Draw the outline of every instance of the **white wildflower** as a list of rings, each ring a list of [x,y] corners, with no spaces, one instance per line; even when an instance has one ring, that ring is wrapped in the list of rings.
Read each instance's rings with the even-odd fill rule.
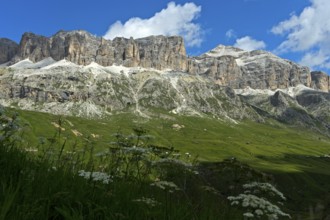
[[[241,208],[242,207],[248,210],[254,210],[255,214],[259,216],[266,215],[271,219],[277,219],[278,217],[279,216],[286,217],[290,218],[290,215],[281,211],[279,207],[266,200],[265,198],[261,198],[255,195],[249,194],[241,194],[237,196],[236,197],[232,196],[227,197],[228,200],[231,201],[231,205],[237,205],[241,204]]]
[[[248,218],[252,218],[255,216],[252,214],[253,213],[247,212],[243,214],[243,216]]]
[[[258,209],[256,209],[255,212],[256,215],[261,216],[264,214],[262,210]]]
[[[105,173],[101,172],[92,172],[81,170],[77,172],[80,174],[78,175],[86,179],[90,179],[97,182],[102,182],[104,184],[110,184],[108,183],[112,182],[111,176]]]
[[[151,207],[154,207],[161,204],[162,203],[160,203],[153,198],[143,197],[138,199],[133,200],[134,202],[138,202],[143,203]]]
[[[157,181],[155,182],[150,184],[151,186],[155,186],[163,190],[167,190],[168,192],[173,193],[175,191],[181,190],[180,189],[175,183],[167,181]]]
[[[188,152],[187,152],[184,154],[188,157],[191,157],[191,154]]]
[[[25,151],[28,152],[38,152],[38,149],[34,148],[25,148]]]
[[[245,184],[244,183],[243,188],[249,190],[249,191],[253,191],[254,194],[256,194],[260,193],[260,191],[271,194],[271,195],[274,194],[280,197],[281,199],[286,200],[286,199],[283,194],[279,191],[272,185],[268,183],[251,182],[253,183]]]

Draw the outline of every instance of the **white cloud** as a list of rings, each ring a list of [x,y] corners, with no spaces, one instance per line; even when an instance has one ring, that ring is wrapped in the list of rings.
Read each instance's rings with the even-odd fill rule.
[[[272,33],[287,37],[279,46],[275,51],[279,53],[292,52],[305,52],[305,54],[299,63],[313,67],[323,67],[327,68],[330,67],[330,61],[329,63],[330,53],[330,0],[311,0],[311,5],[307,7],[298,15],[293,14],[290,18],[280,23],[272,28]]]
[[[228,30],[225,34],[228,39],[235,38],[236,38],[236,34],[234,30],[233,29],[229,29],[231,30]]]
[[[321,48],[320,50],[314,51],[306,52],[302,59],[300,61],[301,64],[308,66],[312,68],[323,68],[330,69],[330,58],[328,53],[325,53]]]
[[[193,3],[186,3],[183,5],[177,5],[173,2],[169,2],[166,8],[156,13],[152,18],[143,19],[136,17],[130,19],[123,24],[120,20],[111,25],[108,30],[104,36],[104,38],[108,39],[112,39],[116,37],[123,37],[130,38],[128,37],[139,38],[144,37],[152,35],[179,35],[184,37],[187,46],[200,46],[202,39],[202,30],[199,24],[194,22],[201,12],[201,6],[198,6]]]
[[[259,41],[254,39],[249,36],[247,36],[237,39],[235,44],[233,45],[236,47],[240,48],[244,50],[250,51],[254,50],[263,49],[267,46],[266,45],[263,41]]]

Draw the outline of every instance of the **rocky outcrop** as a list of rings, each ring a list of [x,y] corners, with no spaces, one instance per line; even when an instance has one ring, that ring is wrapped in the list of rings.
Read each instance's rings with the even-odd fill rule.
[[[46,37],[30,33],[25,33],[22,37],[16,56],[12,58],[15,48],[13,43],[11,49],[5,49],[1,51],[1,41],[0,44],[0,60],[2,57],[3,62],[10,60],[14,63],[28,58],[31,62],[37,62],[47,58],[51,58],[57,61],[65,59],[76,64],[86,66],[94,62],[102,66],[121,65],[127,67],[136,67],[153,68],[159,70],[163,70],[170,69],[175,71],[184,72],[194,75],[200,75],[211,79],[219,85],[224,86],[228,86],[234,89],[242,89],[246,88],[259,89],[268,89],[273,90],[294,87],[300,84],[323,91],[329,92],[329,76],[323,73],[317,72],[310,73],[309,68],[301,66],[291,61],[282,59],[269,52],[257,50],[248,52],[234,47],[221,45],[206,53],[196,57],[187,57],[183,39],[176,36],[169,37],[161,36],[153,36],[137,39],[130,38],[130,39],[120,37],[110,40],[95,36],[85,31],[61,31],[50,37]]]
[[[70,32],[60,31],[57,33],[48,40],[50,47],[50,56],[55,60],[60,60],[65,59],[77,64],[82,65],[87,65],[94,61],[95,61],[96,52],[100,44],[100,39],[96,37],[85,31],[74,31]]]
[[[323,72],[319,71],[315,71],[311,72],[312,85],[311,86],[312,88],[317,89],[324,92],[329,92],[330,90],[330,76]]]
[[[48,112],[55,114],[59,114],[95,117],[118,111],[131,111],[143,115],[153,109],[161,109],[174,114],[181,114],[195,115],[210,114],[228,120],[248,118],[259,118],[258,114],[242,102],[232,89],[215,84],[209,79],[177,72],[163,73],[141,70],[133,74],[115,73],[104,67],[61,66],[48,69],[5,69],[6,73],[0,76],[0,103],[9,106],[17,106],[23,109]]]
[[[18,48],[18,44],[15,42],[6,38],[0,38],[0,64],[1,64],[5,63],[9,61],[17,54]]]
[[[33,62],[37,62],[49,57],[57,61],[64,59],[79,65],[88,65],[93,62],[95,62],[103,66],[118,65],[122,65],[128,67],[134,67],[138,66],[148,68],[153,68],[161,70],[166,69],[170,69],[184,71],[187,69],[187,58],[184,43],[182,37],[176,37],[152,36],[135,40],[132,38],[128,39],[124,38],[116,38],[112,40],[107,40],[93,35],[85,31],[74,31],[68,32],[64,31],[60,31],[50,38],[30,33],[25,33],[22,37],[19,47],[19,50],[13,62],[17,62],[28,58]]]
[[[177,70],[185,72],[187,69],[187,58],[183,38],[175,36],[170,37],[158,36],[152,36],[135,40],[138,43],[140,59],[140,65],[147,68],[153,68],[162,70],[163,69],[168,69]]]
[[[203,56],[199,57],[196,57],[188,61],[188,71],[192,74],[197,74],[204,75],[210,78],[214,79],[217,84],[227,86],[234,88],[241,88],[241,80],[243,76],[240,68],[237,64],[234,57],[230,56],[212,57]]]
[[[14,58],[14,62],[17,62],[23,59],[28,58],[33,62],[37,62],[47,57],[50,57],[50,53],[49,46],[48,38],[40,35],[37,35],[33,33],[24,33],[20,42],[18,53]]]
[[[330,124],[330,94],[328,93],[317,91],[307,88],[303,89],[298,87],[296,92],[291,91],[279,90],[272,94],[260,94],[254,93],[241,95],[242,100],[255,108],[257,112],[267,118],[275,119],[283,123],[315,130],[329,136]]]
[[[216,48],[208,52],[197,58],[191,59],[189,63],[189,72],[208,75],[214,78],[216,82],[222,85],[227,85],[236,89],[249,87],[255,89],[269,89],[274,90],[280,88],[294,87],[300,84],[310,87],[311,83],[311,78],[309,69],[298,65],[290,61],[282,59],[268,52],[258,50],[249,52],[233,47],[220,45]]]

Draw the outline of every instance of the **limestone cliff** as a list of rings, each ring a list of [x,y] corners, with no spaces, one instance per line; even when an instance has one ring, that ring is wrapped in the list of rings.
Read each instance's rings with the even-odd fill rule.
[[[249,87],[255,89],[270,89],[272,90],[286,88],[296,86],[300,84],[310,87],[311,85],[311,77],[309,69],[287,60],[282,59],[268,52],[258,50],[249,52],[233,47],[220,45],[216,48],[206,53],[199,57],[192,59],[189,63],[189,71],[209,75],[215,79],[220,85],[227,85],[233,88],[244,88]]]
[[[154,36],[138,39],[115,38],[114,40],[107,40],[93,35],[85,31],[74,31],[68,32],[64,31],[60,31],[50,38],[30,33],[25,33],[22,37],[17,55],[13,60],[14,63],[27,58],[33,62],[37,62],[49,57],[57,61],[65,59],[79,65],[88,65],[93,62],[95,62],[103,66],[109,66],[114,64],[129,67],[134,67],[138,66],[148,68],[153,68],[161,70],[166,69],[180,70],[185,71],[187,68],[187,59],[183,38],[174,36],[172,37]]]
[[[132,38],[128,39],[120,37],[110,40],[95,36],[85,31],[79,30],[77,31],[60,31],[50,37],[46,37],[30,33],[25,33],[22,37],[19,47],[8,40],[0,40],[0,64],[11,61],[11,64],[27,59],[35,63],[50,58],[56,61],[66,60],[79,65],[86,66],[94,62],[102,66],[121,65],[125,67],[137,67],[150,68],[158,70],[170,70],[188,73],[188,74],[204,76],[212,80],[219,85],[228,86],[234,89],[242,89],[246,88],[259,89],[269,89],[273,90],[293,87],[301,84],[311,88],[328,92],[329,90],[329,76],[323,73],[315,72],[311,73],[308,67],[301,66],[291,61],[280,58],[269,52],[257,50],[255,51],[246,51],[234,47],[221,45],[206,53],[196,57],[187,57],[184,43],[182,38],[177,36],[168,37],[162,36],[153,36],[137,39]]]
[[[17,43],[6,38],[0,38],[0,64],[5,63],[11,60],[17,53],[18,49],[18,45]]]
[[[311,71],[312,83],[311,87],[317,89],[321,91],[328,92],[330,91],[330,76],[323,72],[317,71],[313,71],[312,73]]]

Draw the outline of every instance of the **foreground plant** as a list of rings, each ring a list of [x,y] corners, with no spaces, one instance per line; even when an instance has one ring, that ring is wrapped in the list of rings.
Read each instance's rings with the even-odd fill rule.
[[[284,203],[280,202],[287,200],[282,193],[269,183],[251,182],[253,183],[245,184],[243,185],[244,193],[240,194],[237,196],[229,196],[227,199],[231,201],[231,205],[236,206],[240,206],[245,211],[243,215],[246,218],[252,218],[252,219],[264,217],[268,217],[269,220],[276,220],[283,217],[292,218],[289,214],[283,212],[278,206],[274,204],[278,197],[282,201],[278,201],[276,202],[280,205]]]

